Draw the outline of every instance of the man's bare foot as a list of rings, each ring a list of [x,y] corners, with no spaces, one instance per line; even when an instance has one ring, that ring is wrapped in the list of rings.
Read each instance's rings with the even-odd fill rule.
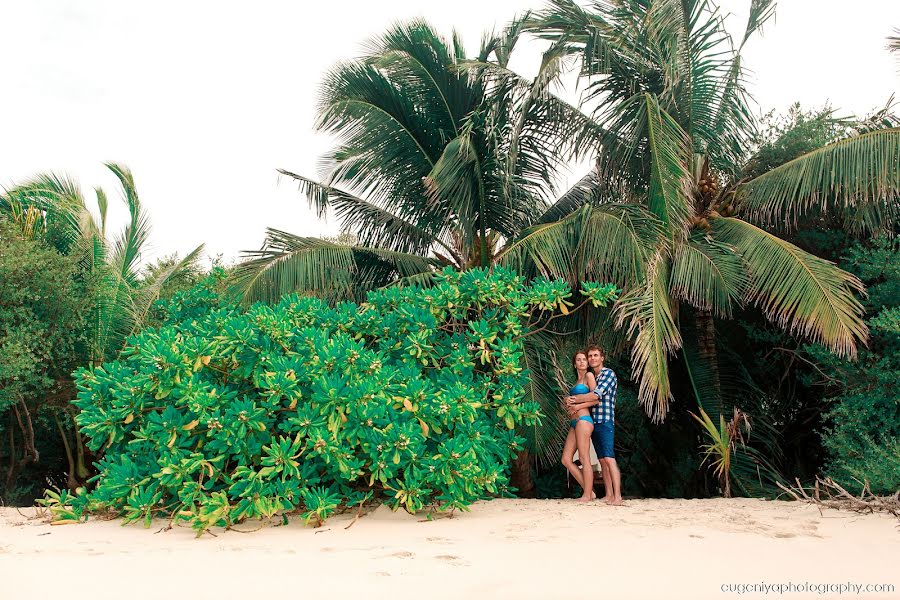
[[[604,502],[608,504],[612,503],[613,497],[609,496],[605,496],[600,499]]]
[[[594,498],[585,497],[583,496],[576,499],[576,501],[580,503],[585,503],[589,502]]]
[[[608,502],[609,505],[614,506],[627,506],[620,497],[616,499],[612,499],[614,500]]]

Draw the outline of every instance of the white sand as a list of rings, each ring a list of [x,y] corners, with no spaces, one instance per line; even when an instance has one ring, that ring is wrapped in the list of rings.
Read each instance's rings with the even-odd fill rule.
[[[23,517],[16,509],[0,508],[0,599],[61,598],[103,600],[159,599],[378,598],[606,598],[833,598],[831,593],[724,593],[721,585],[744,583],[893,583],[897,592],[839,596],[857,598],[900,598],[900,529],[895,518],[830,511],[795,503],[740,499],[714,500],[632,500],[626,508],[550,500],[500,500],[477,503],[471,512],[429,522],[380,507],[347,529],[351,515],[336,517],[317,530],[293,521],[288,527],[269,527],[251,533],[221,532],[198,539],[185,527],[155,534],[164,521],[150,527],[92,520],[84,525],[53,526]],[[260,525],[249,523],[240,528],[248,530]]]

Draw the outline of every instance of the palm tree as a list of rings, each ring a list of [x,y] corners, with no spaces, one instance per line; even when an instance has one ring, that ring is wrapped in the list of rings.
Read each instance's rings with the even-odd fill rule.
[[[859,279],[777,236],[810,214],[837,214],[851,231],[878,231],[896,222],[900,184],[900,129],[877,129],[830,144],[755,177],[747,176],[756,126],[744,77],[741,50],[775,12],[772,0],[752,0],[745,33],[737,43],[727,33],[717,6],[708,0],[622,0],[594,3],[588,11],[571,0],[552,0],[547,8],[528,21],[526,29],[579,57],[582,77],[587,83],[585,101],[605,135],[598,147],[596,166],[583,183],[586,191],[619,189],[621,200],[654,214],[664,233],[645,263],[631,273],[631,281],[618,280],[625,290],[616,308],[616,323],[633,337],[632,370],[640,385],[639,396],[648,413],[659,421],[666,417],[672,397],[669,366],[680,350],[698,400],[714,419],[723,413],[714,319],[729,318],[742,307],[757,306],[766,317],[791,333],[824,345],[839,355],[852,356],[868,336],[856,294],[864,291]],[[569,266],[548,261],[542,264],[552,274],[564,274]],[[564,219],[550,228],[559,228],[556,245],[569,238]],[[604,193],[584,194],[585,202],[602,202]]]
[[[358,60],[338,64],[326,78],[321,94],[317,129],[337,136],[341,144],[321,160],[326,170],[321,182],[280,169],[281,173],[296,180],[322,218],[330,208],[356,243],[347,245],[270,230],[263,251],[247,253],[254,259],[241,266],[238,280],[249,299],[272,299],[295,289],[330,291],[343,295],[358,295],[400,277],[416,275],[446,264],[460,269],[493,264],[503,245],[545,217],[555,178],[563,163],[558,159],[579,142],[597,136],[598,130],[589,119],[548,92],[566,58],[553,50],[547,53],[536,80],[526,81],[505,69],[525,19],[518,19],[502,35],[486,37],[477,58],[467,59],[458,36],[448,42],[422,21],[397,26],[369,44],[369,53]]]
[[[61,254],[77,256],[84,276],[98,286],[89,331],[89,361],[95,365],[115,357],[124,344],[125,338],[142,327],[150,307],[164,284],[173,276],[196,261],[204,246],[200,245],[184,258],[146,280],[140,276],[140,256],[149,236],[150,222],[136,189],[131,171],[124,165],[107,162],[106,167],[117,177],[122,189],[122,199],[129,211],[129,219],[123,230],[110,241],[106,234],[108,197],[102,187],[95,190],[100,219],[99,224],[88,208],[78,184],[70,178],[52,173],[40,174],[0,195],[0,212],[9,213],[32,237],[41,236]]]
[[[149,278],[141,277],[139,261],[150,232],[149,220],[137,193],[132,174],[128,168],[120,164],[108,163],[107,167],[117,177],[122,189],[122,198],[129,211],[129,219],[123,230],[110,241],[106,234],[108,197],[102,188],[95,189],[100,218],[99,224],[88,209],[79,185],[70,178],[52,173],[40,174],[0,195],[0,214],[8,215],[26,237],[42,239],[61,254],[77,257],[80,275],[93,284],[92,303],[85,337],[87,341],[87,362],[95,366],[116,357],[124,346],[126,338],[143,327],[150,309],[166,282],[194,263],[204,247],[199,246],[184,258],[155,273]],[[78,430],[74,426],[74,450],[60,421],[60,415],[74,423],[74,408],[65,401],[60,403],[61,412],[54,415],[69,461],[69,485],[73,488],[87,477],[82,440]],[[74,394],[74,386],[69,382],[69,394]],[[59,399],[64,400],[67,394],[61,394]]]
[[[331,209],[351,243],[296,236],[277,230],[269,230],[264,247],[237,268],[236,282],[248,300],[273,300],[290,291],[308,291],[332,298],[361,298],[367,291],[399,280],[414,281],[446,265],[461,269],[505,262],[530,275],[542,270],[525,247],[542,238],[546,225],[571,212],[566,206],[582,193],[580,187],[554,202],[554,181],[566,157],[600,142],[600,131],[590,119],[549,92],[568,59],[555,47],[545,53],[538,76],[529,81],[508,70],[508,61],[522,30],[523,17],[499,35],[486,36],[477,56],[467,59],[459,39],[445,40],[421,20],[396,26],[369,44],[369,52],[360,59],[337,65],[324,82],[319,105],[318,129],[336,135],[340,144],[324,158],[325,172],[321,182],[284,170],[280,173],[297,181],[321,216]],[[552,418],[561,417],[552,360],[553,342],[545,335],[529,337],[528,365],[533,373],[531,394]],[[582,211],[574,228],[591,220],[597,241],[603,235],[641,237],[633,229],[654,228],[650,215],[611,203],[599,209]],[[540,457],[548,458],[558,445],[559,427],[523,431]],[[628,271],[621,263],[631,255],[609,252],[607,262],[620,272]],[[554,250],[570,257],[566,246]]]

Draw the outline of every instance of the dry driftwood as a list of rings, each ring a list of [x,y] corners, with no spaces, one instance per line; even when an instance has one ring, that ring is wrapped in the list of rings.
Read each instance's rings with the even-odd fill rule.
[[[822,507],[832,508],[862,513],[884,512],[900,519],[900,490],[889,496],[877,496],[872,493],[867,482],[863,483],[863,488],[858,495],[852,494],[831,478],[817,478],[812,488],[806,488],[800,483],[799,479],[795,479],[796,486],[788,487],[780,483],[777,484],[783,491],[795,500],[819,506],[820,512]]]

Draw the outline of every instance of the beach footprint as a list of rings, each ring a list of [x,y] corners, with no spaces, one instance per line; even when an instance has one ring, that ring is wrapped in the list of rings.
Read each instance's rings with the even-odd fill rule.
[[[462,559],[463,558],[453,555],[446,554],[444,555],[438,555],[433,558],[449,564],[453,566],[470,566],[471,563]]]

